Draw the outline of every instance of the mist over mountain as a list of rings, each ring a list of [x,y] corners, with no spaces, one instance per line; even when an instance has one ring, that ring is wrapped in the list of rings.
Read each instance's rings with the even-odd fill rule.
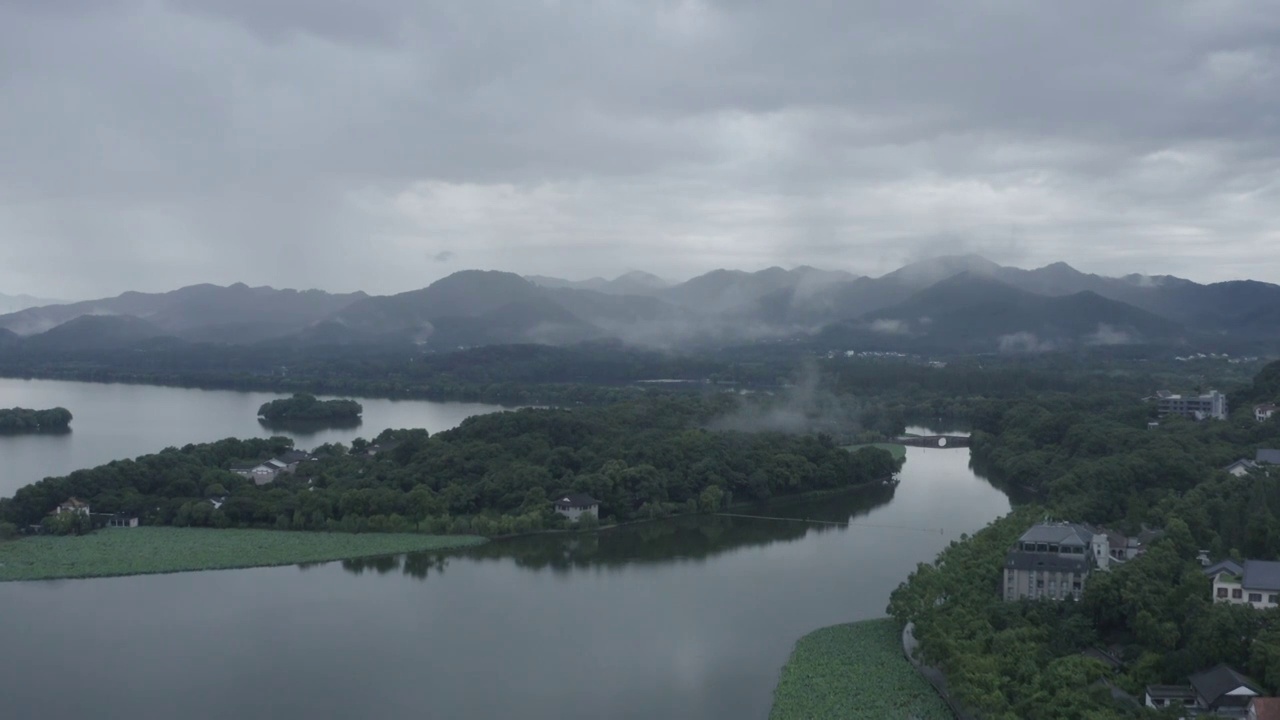
[[[125,315],[143,319],[165,333],[193,341],[245,343],[297,332],[309,325],[327,318],[350,304],[366,297],[364,293],[332,294],[316,290],[301,291],[266,287],[252,288],[240,283],[226,287],[205,284],[186,287],[168,293],[148,293],[128,292],[112,298],[32,308],[0,316],[0,327],[24,336],[42,333],[82,316],[103,315]]]
[[[1134,275],[1112,278],[1081,272],[1062,262],[1030,270],[998,265],[974,254],[926,259],[875,278],[809,267],[773,267],[756,272],[719,269],[674,285],[637,271],[616,278],[575,281],[476,269],[457,272],[418,290],[386,296],[202,285],[156,294],[126,293],[115,298],[35,308],[0,316],[0,343],[42,349],[74,346],[70,338],[84,336],[87,347],[167,336],[187,341],[223,344],[348,345],[416,344],[440,350],[509,343],[569,344],[609,338],[636,345],[673,349],[783,340],[849,348],[939,352],[1031,352],[1119,345],[1183,346],[1200,342],[1240,348],[1266,347],[1280,339],[1280,286],[1248,280],[1203,285],[1175,277]],[[117,323],[83,320],[92,317],[128,317]]]
[[[59,304],[63,304],[63,301],[45,298],[40,298],[25,294],[11,295],[0,293],[0,313],[11,313],[20,311],[28,308]]]
[[[138,346],[142,343],[160,338],[174,337],[148,321],[129,315],[82,315],[45,332],[27,339],[23,344],[27,349],[45,352],[76,352],[94,350],[104,350]]]
[[[988,277],[963,272],[928,287],[899,304],[866,315],[856,321],[830,326],[825,336],[833,340],[843,337],[851,342],[874,342],[875,335],[888,345],[933,351],[1000,352],[1040,352],[1081,347],[1113,345],[1178,345],[1186,340],[1187,332],[1180,324],[1087,290],[1068,295],[1038,295]]]
[[[575,281],[543,276],[526,276],[525,279],[541,287],[553,289],[567,289],[588,290],[615,295],[633,295],[652,296],[671,286],[671,283],[653,274],[641,271],[631,271],[611,280],[598,277],[580,281]]]

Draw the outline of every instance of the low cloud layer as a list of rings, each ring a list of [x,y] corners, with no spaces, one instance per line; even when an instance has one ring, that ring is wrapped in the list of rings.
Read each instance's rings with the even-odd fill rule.
[[[1096,331],[1085,337],[1085,344],[1099,346],[1111,346],[1132,344],[1137,342],[1137,338],[1129,332],[1101,322]]]
[[[7,0],[0,13],[0,292],[84,297],[213,281],[391,292],[420,287],[461,266],[583,278],[641,268],[675,279],[723,266],[747,269],[805,264],[875,275],[928,255],[976,252],[1008,265],[1035,266],[1062,259],[1093,273],[1172,273],[1203,281],[1245,277],[1280,282],[1280,236],[1274,211],[1280,200],[1280,6],[1273,0],[1137,0],[1133,2],[1011,3],[963,2],[806,4],[717,0],[501,2],[166,0]]]
[[[1003,335],[998,338],[998,348],[1001,353],[1037,353],[1050,352],[1056,348],[1056,344],[1049,340],[1042,340],[1034,333],[1025,331]]]

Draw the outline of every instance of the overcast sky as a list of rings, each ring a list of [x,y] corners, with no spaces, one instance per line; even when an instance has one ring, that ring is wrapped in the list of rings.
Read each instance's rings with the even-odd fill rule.
[[[461,268],[488,268],[580,278],[642,269],[678,279],[718,267],[750,269],[806,264],[876,275],[928,255],[976,252],[1002,263],[1031,267],[1061,260],[1100,274],[1171,273],[1202,281],[1249,277],[1280,283],[1280,0],[863,1],[725,0],[0,0],[0,292],[78,298],[207,282],[390,292],[416,288]]]

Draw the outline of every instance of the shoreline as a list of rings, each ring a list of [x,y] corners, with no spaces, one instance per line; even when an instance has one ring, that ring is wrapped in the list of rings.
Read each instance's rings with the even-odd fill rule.
[[[379,533],[355,534],[301,531],[183,528],[164,526],[104,529],[85,536],[40,536],[0,542],[0,583],[99,578],[270,567],[362,559],[421,552],[454,550],[486,543],[489,539],[467,535],[450,536]]]

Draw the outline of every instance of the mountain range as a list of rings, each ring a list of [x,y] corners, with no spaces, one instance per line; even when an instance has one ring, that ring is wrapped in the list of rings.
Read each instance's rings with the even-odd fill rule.
[[[6,295],[0,292],[0,313],[13,313],[27,308],[58,304],[62,304],[63,301],[51,299],[35,297],[23,294],[13,295]]]
[[[643,272],[583,281],[472,270],[455,273],[419,290],[386,296],[272,289],[267,287],[197,285],[165,293],[126,293],[115,298],[31,308],[0,316],[0,347],[50,351],[124,346],[162,340],[230,344],[268,343],[334,345],[415,343],[437,349],[512,343],[568,344],[607,337],[657,347],[720,345],[762,340],[812,341],[832,348],[970,352],[1027,352],[1116,345],[1205,346],[1255,349],[1269,347],[1280,337],[1280,285],[1246,280],[1205,285],[1172,276],[1131,275],[1115,278],[1083,273],[1062,262],[1029,270],[999,265],[976,255],[923,260],[876,278],[808,267],[758,271],[718,270],[675,284]]]

